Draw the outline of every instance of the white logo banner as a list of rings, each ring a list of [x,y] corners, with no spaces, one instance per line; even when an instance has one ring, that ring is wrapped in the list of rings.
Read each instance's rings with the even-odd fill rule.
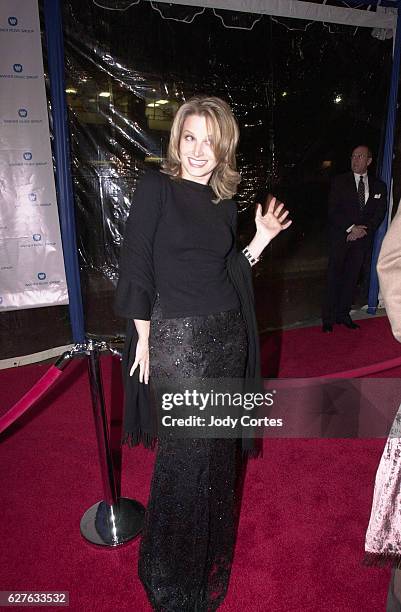
[[[13,310],[68,303],[68,297],[59,224],[50,142],[38,8],[37,0],[1,0],[0,5],[0,239],[0,310]]]

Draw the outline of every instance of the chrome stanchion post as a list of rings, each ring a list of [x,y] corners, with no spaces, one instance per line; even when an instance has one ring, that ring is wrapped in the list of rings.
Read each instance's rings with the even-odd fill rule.
[[[104,496],[104,501],[109,505],[114,505],[117,500],[116,488],[111,454],[109,444],[109,434],[107,418],[99,360],[99,350],[98,346],[93,340],[89,340],[87,347],[88,371],[91,396],[98,448],[99,460]]]
[[[103,546],[117,546],[129,541],[138,535],[142,528],[145,509],[142,504],[129,498],[117,497],[112,458],[109,441],[109,432],[99,360],[100,349],[106,348],[105,342],[99,342],[89,339],[85,349],[88,362],[88,371],[99,458],[104,495],[104,500],[98,502],[86,511],[81,520],[80,529],[83,536],[91,543]]]

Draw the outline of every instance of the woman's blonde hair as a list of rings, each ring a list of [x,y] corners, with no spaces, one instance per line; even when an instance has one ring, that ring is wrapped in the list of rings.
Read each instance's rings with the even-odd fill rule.
[[[239,136],[238,126],[230,107],[226,102],[219,98],[215,97],[200,96],[191,98],[178,109],[172,125],[169,144],[166,158],[162,165],[162,171],[174,178],[179,178],[181,174],[181,163],[179,151],[181,135],[186,118],[191,115],[196,115],[205,117],[212,135],[212,145],[217,164],[210,179],[209,183],[217,197],[216,203],[223,199],[231,198],[237,192],[237,186],[240,181],[240,176],[237,171],[235,154]]]

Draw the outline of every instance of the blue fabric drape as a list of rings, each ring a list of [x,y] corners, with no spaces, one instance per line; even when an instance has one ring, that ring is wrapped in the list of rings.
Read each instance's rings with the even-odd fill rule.
[[[68,119],[65,95],[63,33],[60,0],[44,0],[44,11],[51,95],[54,139],[54,149],[56,168],[56,184],[58,196],[58,205],[63,248],[65,269],[69,295],[69,308],[73,339],[75,343],[84,342],[85,338],[84,319],[77,248],[73,193],[70,165],[69,144]]]
[[[385,139],[382,164],[380,172],[380,177],[387,185],[388,198],[390,198],[391,186],[393,153],[398,94],[401,48],[401,2],[398,2],[398,7],[397,26],[393,57],[393,61],[389,96]],[[388,199],[386,216],[377,231],[374,240],[371,264],[371,269],[368,302],[368,314],[375,314],[378,302],[379,284],[376,268],[381,245],[388,225],[388,216],[389,212]]]

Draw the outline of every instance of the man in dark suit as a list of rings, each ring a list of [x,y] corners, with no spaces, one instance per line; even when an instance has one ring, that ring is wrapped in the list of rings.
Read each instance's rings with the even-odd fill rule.
[[[329,231],[329,257],[327,277],[327,290],[322,310],[323,332],[332,332],[334,323],[342,324],[351,329],[358,329],[358,325],[351,320],[350,313],[352,300],[364,258],[368,249],[372,244],[372,237],[385,216],[387,203],[387,191],[384,182],[367,175],[367,170],[372,161],[372,154],[368,146],[359,145],[351,153],[351,171],[338,176],[333,180],[329,197],[328,217]]]

